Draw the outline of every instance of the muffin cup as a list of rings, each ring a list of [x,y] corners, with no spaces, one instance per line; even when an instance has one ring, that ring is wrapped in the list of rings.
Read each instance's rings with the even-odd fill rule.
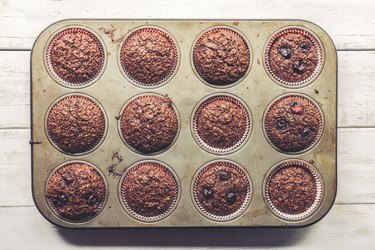
[[[220,155],[224,155],[233,153],[238,150],[242,148],[246,143],[245,142],[249,139],[251,132],[252,126],[251,117],[251,113],[244,102],[237,97],[228,94],[222,93],[218,93],[220,94],[215,94],[207,97],[200,101],[195,108],[193,112],[191,125],[191,129],[194,139],[199,146],[206,151],[213,154]],[[198,132],[197,123],[198,118],[201,111],[204,107],[216,100],[223,100],[231,102],[235,104],[243,110],[246,115],[245,120],[246,118],[246,127],[245,131],[240,140],[237,141],[233,146],[226,148],[219,148],[208,145],[201,137]]]
[[[92,164],[86,161],[77,160],[73,160],[71,161],[65,162],[56,167],[50,174],[46,182],[45,187],[45,191],[46,201],[48,205],[48,206],[55,216],[64,221],[68,223],[75,223],[73,224],[81,223],[85,223],[91,221],[101,213],[108,199],[108,185],[106,179],[100,169]],[[52,204],[47,197],[48,187],[48,185],[52,176],[58,171],[63,168],[70,165],[71,164],[75,164],[77,163],[81,163],[86,164],[93,168],[100,176],[103,184],[105,188],[105,199],[101,203],[98,209],[96,214],[92,216],[83,217],[82,219],[78,220],[74,220],[68,219],[60,215],[57,211],[56,207]]]
[[[130,82],[135,85],[142,88],[148,88],[148,89],[161,87],[169,82],[174,77],[178,70],[180,61],[180,52],[176,41],[170,33],[163,29],[159,27],[155,26],[142,26],[133,30],[124,38],[119,47],[118,54],[118,63],[120,70],[125,78]],[[159,34],[167,38],[170,42],[173,48],[175,54],[174,59],[174,65],[172,69],[168,74],[168,75],[161,80],[155,83],[145,83],[137,80],[132,77],[125,69],[123,63],[124,58],[123,57],[124,46],[128,39],[129,38],[138,33],[144,31]]]
[[[210,162],[209,162],[204,165],[198,169],[194,176],[192,181],[191,196],[194,205],[199,212],[206,218],[214,221],[221,222],[225,222],[233,220],[239,217],[245,212],[249,205],[252,198],[252,191],[253,189],[251,180],[248,174],[244,168],[233,162],[228,160],[215,160]],[[201,177],[203,173],[208,170],[212,164],[221,164],[219,165],[239,170],[244,178],[247,180],[247,191],[245,199],[242,205],[234,212],[228,215],[220,216],[221,215],[216,215],[205,210],[203,206],[199,202],[197,194],[197,184]]]
[[[253,59],[252,47],[251,46],[245,35],[243,35],[240,31],[233,28],[229,26],[214,26],[210,28],[205,30],[199,34],[193,43],[190,56],[191,60],[190,59],[191,67],[196,75],[200,81],[209,86],[215,88],[223,89],[232,87],[238,84],[244,80],[246,78],[250,71],[252,65]],[[197,70],[195,64],[195,56],[196,58],[195,52],[194,52],[198,42],[203,38],[211,33],[216,30],[220,30],[227,31],[231,32],[241,37],[244,42],[247,46],[249,55],[249,62],[248,67],[244,75],[236,81],[232,83],[228,84],[223,84],[219,85],[219,84],[216,85],[208,82],[204,79],[202,78],[200,74]]]
[[[264,52],[264,65],[266,69],[267,73],[273,81],[280,85],[284,87],[291,88],[299,88],[308,85],[314,81],[319,75],[322,70],[324,61],[324,51],[323,46],[318,38],[310,31],[302,27],[296,27],[290,27],[284,28],[274,33],[269,39],[266,44]],[[272,71],[269,60],[270,60],[269,55],[272,46],[277,39],[282,36],[289,33],[300,34],[310,39],[315,47],[317,51],[318,62],[314,71],[309,77],[301,81],[296,82],[292,82],[286,81],[278,77],[276,73]]]
[[[173,110],[174,110],[176,117],[178,125],[177,126],[177,131],[175,136],[170,145],[163,149],[155,152],[149,153],[144,153],[132,147],[125,139],[122,133],[121,128],[121,117],[123,114],[127,106],[131,103],[139,98],[155,97],[160,98],[168,98],[168,97],[155,93],[147,92],[149,93],[138,94],[140,95],[135,96],[126,102],[121,109],[118,121],[118,132],[120,137],[123,142],[129,149],[138,154],[148,156],[158,155],[167,151],[174,145],[177,140],[179,136],[181,127],[181,123],[179,113],[176,107],[173,102],[171,102]]]
[[[319,208],[323,200],[324,192],[324,185],[323,178],[315,167],[308,163],[304,161],[295,159],[285,160],[276,164],[270,169],[265,178],[263,185],[263,196],[266,204],[270,211],[276,216],[281,219],[293,222],[294,221],[300,221],[306,219],[314,214]],[[295,166],[300,167],[308,171],[313,177],[315,182],[316,188],[316,196],[314,201],[312,205],[305,211],[301,213],[295,214],[291,214],[285,213],[276,208],[273,204],[270,198],[268,190],[270,181],[277,172],[282,169],[291,166]]]
[[[269,144],[276,150],[282,153],[290,155],[295,155],[304,153],[311,150],[313,148],[317,145],[321,138],[323,133],[324,123],[324,118],[323,113],[321,109],[317,103],[309,97],[305,95],[295,93],[291,93],[289,94],[285,94],[281,96],[278,97],[270,103],[266,109],[266,110],[263,117],[263,131],[266,139]],[[279,148],[275,145],[274,144],[269,137],[269,135],[267,132],[268,128],[265,121],[268,114],[268,113],[272,107],[283,99],[289,97],[294,97],[309,101],[310,102],[315,105],[319,113],[320,117],[320,122],[318,130],[318,133],[313,142],[306,148],[302,150],[294,152],[285,151]]]
[[[69,26],[61,29],[54,33],[51,37],[46,44],[44,61],[47,71],[53,80],[59,84],[65,87],[78,89],[79,88],[83,88],[88,86],[92,84],[98,80],[104,71],[107,59],[104,44],[100,37],[91,30],[85,27],[81,26]],[[81,82],[70,82],[62,78],[57,74],[53,68],[50,56],[51,56],[51,51],[55,41],[59,40],[63,35],[67,34],[78,33],[83,33],[91,37],[97,44],[101,51],[101,57],[102,59],[100,67],[96,75],[85,81]]]
[[[158,222],[165,219],[170,215],[171,215],[176,208],[181,194],[180,188],[181,189],[179,180],[175,172],[167,165],[159,161],[153,160],[144,160],[146,161],[141,161],[134,164],[127,169],[122,176],[119,184],[118,194],[121,204],[126,212],[133,218],[140,221],[150,223],[154,222]],[[150,216],[150,217],[142,215],[133,210],[128,204],[125,198],[124,193],[126,191],[123,184],[126,179],[129,172],[134,171],[146,164],[149,165],[151,164],[155,166],[163,168],[168,174],[170,176],[174,179],[175,183],[174,189],[177,195],[174,197],[173,201],[168,210],[161,214],[156,216]]]
[[[104,109],[99,102],[95,100],[91,97],[85,94],[79,93],[72,93],[63,96],[54,101],[50,106],[47,111],[45,115],[45,133],[49,141],[53,146],[54,148],[63,153],[69,155],[76,156],[85,155],[91,153],[97,149],[101,144],[104,140],[106,136],[108,128],[108,123],[107,116],[104,110]],[[67,99],[76,99],[74,98],[78,98],[87,100],[98,106],[103,115],[104,119],[104,129],[102,133],[101,138],[92,144],[90,148],[83,152],[75,153],[68,152],[60,148],[58,144],[50,137],[47,124],[48,122],[48,117],[50,113],[54,106],[63,101]]]

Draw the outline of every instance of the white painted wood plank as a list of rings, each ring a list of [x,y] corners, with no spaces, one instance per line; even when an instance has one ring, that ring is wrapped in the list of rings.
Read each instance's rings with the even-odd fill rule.
[[[374,152],[375,144],[375,129],[351,129],[343,128],[338,130],[338,191],[336,203],[375,203],[375,156]],[[0,195],[0,206],[30,206],[34,204],[31,197],[31,177],[30,148],[28,142],[30,135],[29,130],[0,130]]]
[[[254,249],[337,249],[349,250],[356,249],[366,250],[374,249],[375,239],[372,235],[375,235],[375,204],[368,205],[335,205],[327,216],[316,224],[306,228],[298,229],[227,229],[223,230],[217,229],[174,229],[152,230],[148,229],[130,230],[68,230],[56,228],[44,219],[34,207],[16,208],[0,208],[0,220],[3,224],[0,228],[0,245],[2,249],[34,249],[38,250],[45,249],[125,249],[164,249],[172,246],[176,249],[220,249],[224,247]]]
[[[0,206],[30,206],[34,204],[32,199],[31,190],[31,148],[28,142],[30,139],[30,130],[28,129],[16,130],[0,130],[0,186]]]
[[[338,190],[336,198],[336,203],[375,203],[375,156],[374,152],[375,146],[375,129],[370,128],[357,129],[353,128],[345,129],[338,129],[338,153],[337,157],[338,179]]]
[[[356,126],[369,126],[373,127],[375,124],[375,76],[375,51],[358,51],[354,52],[338,52],[338,115],[339,119],[338,124],[345,127]]]
[[[354,126],[371,126],[371,127],[375,126],[375,83],[375,51],[357,51],[355,52],[339,52],[338,56],[338,122],[339,126],[343,126],[347,127]]]
[[[71,0],[66,1],[44,0],[13,1],[8,0],[0,0],[0,48],[10,49],[15,48],[30,49],[37,35],[48,25],[59,20],[69,18],[185,18],[194,19],[211,18],[215,19],[222,18],[232,19],[239,18],[264,19],[268,18],[279,19],[305,19],[316,23],[325,29],[332,37],[338,49],[364,49],[375,48],[375,20],[372,15],[375,11],[375,2],[371,0],[354,1],[350,0],[330,0],[322,1],[294,0],[288,1],[272,0],[268,1],[258,0],[254,1],[240,0],[234,2],[230,0],[208,0],[204,1],[196,0],[187,1],[183,0],[152,0],[148,1],[122,0],[111,1],[91,0]]]
[[[350,52],[347,51],[343,52],[338,52],[338,73],[339,77],[338,82],[338,125],[342,127],[359,126],[375,126],[375,83],[375,52],[371,51],[358,51]],[[29,73],[30,69],[29,60],[30,53],[17,51],[0,51],[0,128],[29,128],[30,124],[30,99],[30,86]],[[362,63],[365,59],[366,63]]]
[[[0,56],[0,128],[19,127],[30,127],[30,52],[14,51],[1,51]]]

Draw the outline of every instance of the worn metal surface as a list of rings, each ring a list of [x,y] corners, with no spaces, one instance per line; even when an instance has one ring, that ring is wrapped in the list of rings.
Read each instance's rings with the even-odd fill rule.
[[[336,192],[336,114],[337,60],[334,45],[326,33],[314,24],[300,20],[208,21],[143,21],[121,20],[67,20],[52,25],[41,34],[34,45],[31,58],[32,110],[32,140],[43,142],[32,146],[32,162],[33,192],[35,203],[42,214],[53,223],[66,227],[78,228],[93,227],[142,227],[243,226],[301,226],[311,224],[324,216],[333,204]],[[153,223],[141,222],[128,215],[121,205],[118,192],[121,177],[108,171],[108,167],[114,164],[116,173],[120,174],[132,164],[144,159],[154,159],[164,162],[176,172],[181,186],[181,196],[175,211],[164,220]],[[45,189],[47,178],[53,170],[62,163],[70,160],[82,160],[90,162],[101,170],[108,184],[108,200],[102,212],[92,220],[82,223],[71,223],[61,220],[50,210],[45,198]],[[162,154],[147,156],[136,153],[125,146],[119,134],[117,117],[125,103],[134,96],[147,92],[151,92],[170,96],[178,111],[181,124],[179,136],[173,146]],[[88,154],[77,156],[63,154],[50,144],[45,132],[45,116],[52,102],[68,93],[82,93],[91,96],[103,106],[108,120],[107,134],[102,144],[94,151]],[[107,58],[104,71],[98,81],[87,87],[76,89],[64,87],[58,84],[49,76],[43,59],[47,42],[56,31],[70,25],[87,27],[103,40]],[[287,159],[301,159],[314,165],[324,180],[324,194],[322,204],[315,214],[304,220],[296,222],[288,222],[277,217],[270,212],[263,200],[263,186],[264,178],[271,167],[278,162]],[[121,72],[118,60],[118,52],[122,40],[130,31],[144,25],[159,27],[168,31],[176,41],[180,52],[179,67],[174,77],[166,84],[157,88],[141,88],[130,83]],[[192,179],[198,169],[206,163],[218,159],[226,159],[239,163],[248,173],[252,182],[252,198],[246,211],[239,217],[230,221],[220,222],[207,219],[196,210],[192,201],[191,190]],[[286,155],[277,151],[266,141],[262,126],[263,116],[267,106],[277,97],[287,93],[301,93],[310,97],[318,103],[324,115],[324,127],[321,139],[312,149],[301,154]],[[287,26],[298,26],[307,28],[320,38],[324,51],[324,64],[321,73],[313,83],[301,88],[285,88],[275,83],[266,72],[263,61],[266,42],[275,31]],[[230,27],[239,31],[246,37],[251,47],[251,62],[249,74],[238,84],[229,88],[214,88],[201,82],[194,72],[191,61],[191,50],[196,37],[203,31],[215,25]],[[200,148],[194,140],[191,130],[191,120],[194,108],[203,98],[216,93],[228,93],[241,99],[251,111],[252,128],[250,137],[242,148],[232,154],[218,155],[208,153]],[[123,161],[114,156],[120,155]]]

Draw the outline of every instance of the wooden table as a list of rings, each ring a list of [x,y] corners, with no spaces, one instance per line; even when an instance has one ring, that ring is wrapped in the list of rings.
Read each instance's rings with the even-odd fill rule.
[[[235,1],[201,0],[155,0],[144,3],[140,0],[109,1],[87,0],[64,1],[54,0],[0,0],[0,171],[0,249],[73,249],[81,247],[100,249],[148,248],[155,247],[164,248],[168,246],[179,248],[193,247],[198,249],[219,248],[223,246],[251,249],[263,248],[312,249],[375,249],[375,1],[369,0],[356,1],[348,0],[318,0],[314,1],[296,0],[287,1],[275,0],[265,1],[259,0],[253,1],[239,0]],[[301,229],[182,229],[142,230],[66,230],[57,228],[45,220],[35,208],[31,194],[30,147],[28,143],[30,136],[30,51],[35,38],[47,25],[64,18],[226,18],[230,19],[241,18],[299,18],[315,22],[327,31],[333,39],[338,51],[338,192],[335,204],[330,212],[323,220],[312,226]]]

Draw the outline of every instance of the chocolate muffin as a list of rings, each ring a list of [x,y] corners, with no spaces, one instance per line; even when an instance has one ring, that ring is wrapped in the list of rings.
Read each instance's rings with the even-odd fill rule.
[[[104,136],[106,124],[104,114],[101,108],[89,97],[76,94],[66,96],[56,102],[49,111],[46,121],[47,132],[49,137],[56,147],[67,153],[74,154],[84,153],[92,149],[97,146]]]
[[[193,191],[194,199],[201,211],[206,215],[212,218],[223,220],[230,219],[237,216],[244,210],[250,199],[250,184],[245,172],[235,165],[227,162],[214,162],[207,165],[200,170],[195,180]]]
[[[178,58],[178,54],[176,45],[172,38],[165,32],[157,28],[142,28],[135,31],[128,36],[122,45],[120,59],[122,68],[125,73],[130,79],[139,84],[147,86],[156,86],[165,82],[171,77],[176,69]]]
[[[306,97],[298,95],[288,95],[278,99],[270,106],[266,112],[265,121],[265,131],[268,138],[272,145],[282,152],[290,153],[294,153],[306,150],[307,149],[317,142],[321,135],[323,124],[323,118],[319,108],[316,104]]]
[[[296,86],[310,82],[321,70],[322,62],[322,50],[316,38],[310,33],[302,29],[294,28],[293,28],[280,31],[271,38],[266,48],[266,53],[265,57],[266,61],[266,67],[273,77],[278,81],[286,85],[292,85]]]
[[[233,97],[222,95],[220,96],[213,96],[204,101],[197,109],[194,114],[193,129],[195,135],[200,144],[206,149],[218,153],[228,153],[239,147],[246,139],[250,129],[250,119],[247,111],[243,104]]]
[[[128,210],[136,217],[142,220],[151,221],[162,219],[170,213],[176,204],[179,192],[178,183],[171,170],[159,163],[149,161],[151,162],[142,162],[132,167],[126,172],[121,185],[121,194],[122,200],[127,210]]]
[[[321,182],[315,170],[306,163],[297,160],[293,161],[285,162],[278,165],[272,170],[267,180],[266,189],[266,197],[272,208],[274,208],[279,215],[292,219],[307,216],[316,208],[321,198],[322,192]]]
[[[130,147],[142,153],[156,153],[169,147],[177,136],[178,128],[178,121],[177,114],[173,106],[171,99],[167,97],[156,95],[146,95],[137,97],[128,104],[123,110],[120,122],[120,127],[123,138]]]
[[[74,222],[78,222],[90,219],[98,214],[102,208],[106,198],[106,186],[103,179],[97,170],[89,164],[80,162],[68,163],[57,169],[51,176],[47,184],[46,197],[53,210],[62,218]]]
[[[47,63],[54,78],[67,85],[80,86],[88,83],[95,79],[103,69],[104,63],[104,50],[100,42],[97,37],[86,29],[76,28],[67,28],[56,34],[48,46],[47,53]]]
[[[193,61],[196,71],[203,80],[210,84],[223,86],[232,84],[238,81],[245,76],[250,64],[250,54],[248,45],[242,36],[238,33],[231,29],[225,28],[214,28],[207,31],[199,37],[194,46],[193,55]]]

